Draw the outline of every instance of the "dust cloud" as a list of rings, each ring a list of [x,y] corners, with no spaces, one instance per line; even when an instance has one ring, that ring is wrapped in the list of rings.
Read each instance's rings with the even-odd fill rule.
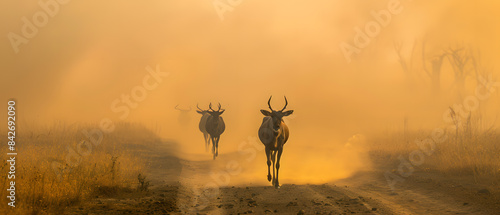
[[[212,1],[111,1],[72,1],[60,7],[58,13],[48,21],[28,43],[20,45],[16,55],[7,36],[0,43],[2,99],[15,98],[18,102],[20,120],[25,123],[42,125],[57,122],[98,122],[106,117],[116,123],[124,121],[144,124],[165,139],[173,140],[180,144],[182,158],[207,161],[212,157],[205,151],[202,134],[198,130],[199,115],[195,111],[197,104],[204,109],[220,103],[226,111],[222,116],[227,124],[219,144],[220,165],[235,158],[244,170],[236,181],[265,180],[266,168],[264,153],[256,148],[256,157],[248,161],[239,148],[241,143],[256,137],[263,116],[259,110],[266,109],[269,96],[273,96],[272,104],[275,109],[283,107],[285,95],[289,102],[287,109],[296,111],[287,120],[291,133],[282,158],[281,181],[287,183],[320,183],[347,177],[357,170],[370,167],[366,154],[367,142],[359,138],[364,134],[402,128],[405,117],[414,128],[432,127],[443,123],[442,114],[450,104],[459,103],[468,95],[473,94],[477,82],[472,74],[466,77],[463,94],[456,95],[453,67],[447,60],[443,63],[439,98],[431,88],[431,81],[422,62],[439,55],[448,50],[464,48],[478,54],[487,76],[499,77],[494,64],[498,57],[500,29],[496,22],[500,3],[492,1],[479,2],[461,1],[416,1],[400,0],[401,13],[392,16],[389,23],[358,53],[353,53],[350,64],[338,45],[344,42],[354,46],[357,27],[364,29],[367,23],[375,20],[370,11],[387,10],[389,1],[271,1],[245,1],[224,14],[224,20],[220,20]],[[24,16],[31,20],[35,13],[42,10],[37,1],[27,2],[6,1],[2,3],[0,34],[7,35],[11,32],[21,35]],[[492,114],[499,101],[497,93],[481,111]],[[403,71],[395,44],[401,46],[400,55],[409,62],[410,71]],[[179,123],[180,112],[175,109],[175,105],[192,110],[182,117],[190,123]],[[124,96],[132,99],[133,106],[123,102]],[[139,92],[139,88],[145,89],[144,79],[150,88]],[[163,74],[154,78],[154,72]],[[134,100],[134,92],[140,101]]]

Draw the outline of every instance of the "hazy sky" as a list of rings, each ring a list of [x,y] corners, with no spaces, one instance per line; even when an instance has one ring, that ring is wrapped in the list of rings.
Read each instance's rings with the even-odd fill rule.
[[[471,47],[481,52],[482,62],[496,75],[500,30],[498,23],[500,4],[496,1],[377,1],[373,0],[337,1],[244,1],[234,6],[221,0],[232,11],[226,11],[221,21],[212,1],[79,1],[73,0],[59,7],[26,43],[18,45],[19,51],[16,55],[8,36],[10,32],[23,37],[24,16],[30,22],[44,11],[37,1],[24,2],[8,0],[1,2],[0,49],[2,100],[17,98],[21,117],[28,121],[49,122],[53,120],[76,121],[96,121],[106,117],[118,122],[123,112],[113,112],[111,107],[116,99],[120,108],[122,94],[129,95],[135,87],[140,87],[148,73],[147,66],[169,73],[156,88],[147,91],[147,97],[125,117],[125,121],[139,121],[148,124],[159,123],[164,130],[173,129],[177,124],[178,113],[174,108],[178,103],[183,107],[207,106],[209,102],[220,102],[227,110],[222,117],[237,131],[252,133],[263,118],[258,109],[267,108],[267,100],[272,94],[275,108],[283,106],[283,95],[287,96],[290,109],[295,109],[294,127],[303,131],[328,132],[342,139],[371,128],[398,127],[405,115],[414,120],[416,128],[425,121],[439,123],[442,111],[454,101],[452,89],[453,74],[449,65],[443,65],[443,89],[446,93],[437,107],[430,104],[430,79],[422,70],[420,57],[416,61],[412,78],[415,84],[409,87],[394,48],[394,42],[403,44],[403,56],[409,56],[412,43],[427,41],[427,52],[430,57],[450,47]],[[343,42],[353,45],[357,27],[364,29],[366,24],[376,20],[370,11],[388,10],[391,4],[399,4],[400,13],[392,15],[386,26],[381,26],[379,32],[359,54],[354,54],[349,64],[338,46]],[[198,115],[192,112],[192,123],[197,124]],[[496,93],[492,100],[497,102],[499,98]],[[39,2],[56,2],[44,0]]]

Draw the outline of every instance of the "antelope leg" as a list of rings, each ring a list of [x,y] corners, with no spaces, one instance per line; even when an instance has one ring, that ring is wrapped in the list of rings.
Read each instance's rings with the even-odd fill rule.
[[[205,141],[206,152],[208,152],[210,144],[210,139],[208,134],[206,133],[204,133],[204,137]]]
[[[215,153],[215,149],[216,143],[215,145],[216,142],[214,137],[210,138],[212,139],[212,150],[213,158],[215,161],[216,156]]]
[[[275,185],[275,169],[276,153],[278,151],[273,151],[272,156],[271,154],[272,158],[273,172],[272,185]]]
[[[215,139],[217,139],[216,142],[216,154],[214,155],[218,156],[218,145],[220,138],[220,136]]]
[[[280,159],[282,154],[283,148],[279,148],[278,151],[277,159],[276,168],[276,176],[275,187],[278,188],[279,186],[279,173],[280,163]]]
[[[266,152],[267,163],[268,169],[268,181],[271,181],[270,167],[271,163],[270,152],[270,150],[266,148],[265,150]]]

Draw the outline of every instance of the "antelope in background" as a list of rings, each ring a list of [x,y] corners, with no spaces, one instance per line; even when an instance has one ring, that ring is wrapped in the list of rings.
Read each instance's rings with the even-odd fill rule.
[[[180,105],[176,105],[175,108],[176,110],[180,111],[178,118],[178,123],[182,126],[188,126],[191,121],[191,117],[189,115],[190,110],[191,112],[191,107],[188,108],[190,109],[182,109],[178,107]]]
[[[208,112],[208,110],[203,110],[200,108],[199,107],[197,103],[197,107],[198,109],[196,112],[202,115],[199,125],[199,129],[203,134],[205,142],[206,150],[208,153],[208,150],[210,143],[209,133],[207,132],[206,127],[207,119],[208,119],[210,115]]]
[[[224,132],[225,128],[225,125],[223,119],[220,115],[226,110],[222,109],[221,111],[221,106],[219,102],[218,106],[218,110],[217,111],[213,110],[210,102],[209,107],[208,114],[210,115],[207,120],[205,127],[207,132],[211,135],[210,136],[212,143],[212,149],[213,157],[214,161],[215,159],[218,155],[218,145],[220,137],[220,135]]]
[[[277,111],[273,110],[270,103],[272,96],[268,99],[268,106],[271,112],[265,110],[261,110],[261,113],[265,116],[259,129],[258,134],[261,141],[265,146],[265,150],[267,159],[268,171],[268,181],[272,180],[272,184],[275,188],[279,188],[279,183],[278,176],[280,165],[280,160],[283,150],[283,146],[287,141],[289,137],[289,130],[287,126],[283,120],[283,117],[291,115],[294,110],[290,110],[283,112],[286,108],[288,104],[287,100],[285,95],[285,105],[282,110]],[[272,179],[270,173],[271,159],[272,161],[273,168],[273,172]],[[277,163],[276,160],[276,153],[277,155]]]

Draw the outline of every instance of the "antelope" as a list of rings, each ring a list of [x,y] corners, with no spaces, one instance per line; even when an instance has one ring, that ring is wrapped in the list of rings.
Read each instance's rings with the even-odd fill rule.
[[[293,110],[284,111],[288,104],[287,100],[285,95],[285,105],[282,109],[277,111],[272,109],[271,102],[272,95],[268,101],[268,106],[271,111],[265,110],[260,110],[264,117],[261,125],[258,132],[259,138],[264,145],[267,159],[268,173],[268,181],[272,180],[272,184],[275,188],[279,188],[279,183],[278,176],[280,165],[280,160],[283,150],[283,146],[287,141],[289,137],[289,130],[287,126],[283,120],[283,117],[291,115],[293,112]],[[272,179],[270,172],[271,160],[273,167],[273,172]],[[276,154],[277,156],[277,163],[276,160]]]
[[[208,110],[203,110],[197,105],[198,110],[196,112],[202,115],[199,125],[199,129],[203,134],[205,142],[206,153],[207,152],[210,145],[210,141],[209,134],[206,129],[206,122],[210,115],[208,112]]]
[[[178,107],[180,105],[176,105],[175,108],[176,110],[180,111],[180,113],[178,119],[178,123],[183,126],[187,126],[190,123],[191,119],[189,115],[190,110],[191,112],[191,107],[188,108],[190,109],[182,109]]]
[[[208,115],[209,114],[210,115],[207,120],[206,125],[206,130],[210,135],[210,136],[212,143],[212,149],[213,157],[214,161],[215,159],[218,155],[218,145],[220,137],[220,135],[224,132],[225,128],[225,125],[223,119],[220,115],[226,110],[222,109],[221,111],[221,106],[219,102],[218,106],[218,110],[217,111],[213,110],[210,102],[209,107]]]

